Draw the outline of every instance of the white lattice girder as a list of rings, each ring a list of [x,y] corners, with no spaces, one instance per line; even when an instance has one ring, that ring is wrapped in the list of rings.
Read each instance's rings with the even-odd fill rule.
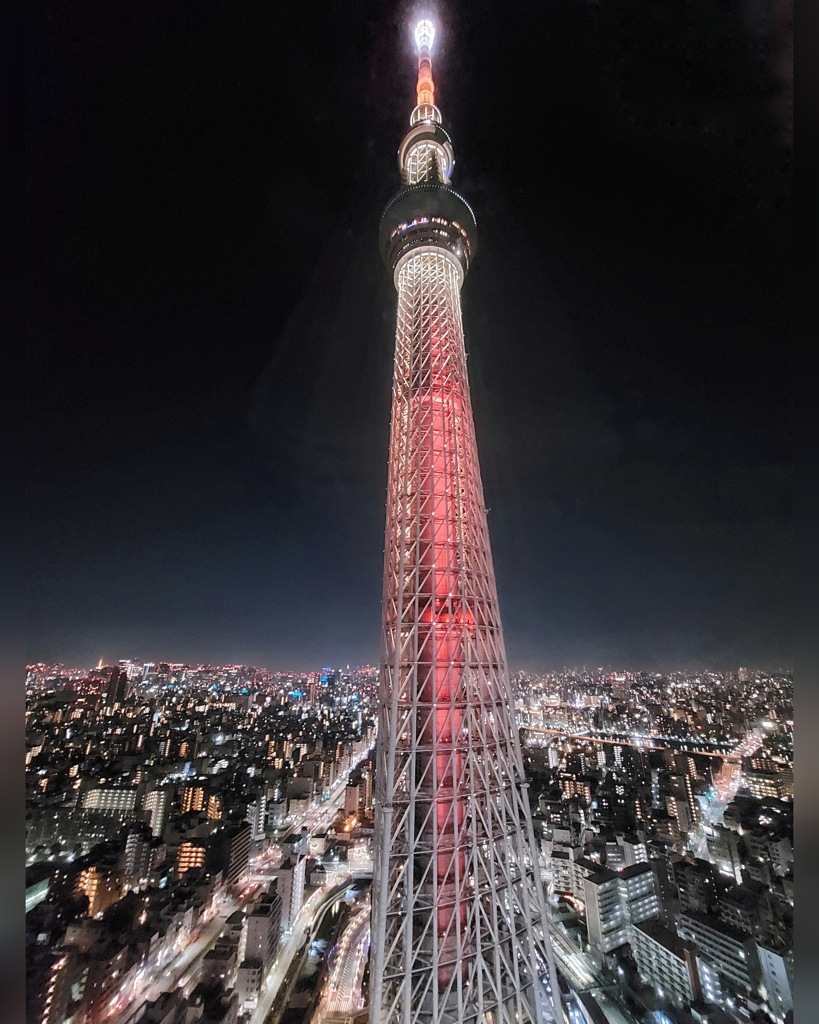
[[[462,271],[448,250],[430,247],[410,253],[396,269],[398,307],[387,507],[382,652],[377,753],[370,1024],[438,1024],[476,1021],[488,1024],[537,1023],[555,1018],[551,993],[557,989],[518,736],[514,720],[468,386],[460,302]]]

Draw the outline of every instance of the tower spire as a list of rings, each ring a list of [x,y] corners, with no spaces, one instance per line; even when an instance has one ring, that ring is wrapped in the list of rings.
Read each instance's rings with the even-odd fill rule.
[[[435,37],[435,28],[431,19],[425,18],[417,22],[414,33],[415,43],[418,55],[418,66],[416,90],[416,105],[409,120],[412,126],[424,123],[441,125],[441,114],[435,103],[435,87],[433,78],[431,53]]]
[[[431,51],[435,33],[434,24],[428,19],[423,19],[417,23],[415,30],[415,39],[418,55],[417,106],[434,106],[434,85],[431,60]]]

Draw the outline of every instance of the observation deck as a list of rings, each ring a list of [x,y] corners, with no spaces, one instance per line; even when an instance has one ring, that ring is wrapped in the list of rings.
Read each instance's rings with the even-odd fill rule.
[[[457,258],[465,275],[475,255],[477,246],[477,227],[474,213],[465,199],[451,187],[439,181],[424,181],[402,187],[385,207],[381,217],[379,246],[382,257],[389,270],[394,272],[401,259],[413,249],[432,246],[445,249]]]

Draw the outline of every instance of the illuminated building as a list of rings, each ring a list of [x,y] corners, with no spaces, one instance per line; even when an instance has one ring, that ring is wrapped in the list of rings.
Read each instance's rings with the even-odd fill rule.
[[[149,825],[154,836],[162,836],[168,823],[173,797],[173,786],[161,786],[145,794],[144,807],[150,814]]]
[[[263,980],[271,963],[274,959],[281,929],[282,897],[275,890],[264,895],[243,923],[244,940],[240,942],[240,962],[236,978],[236,984],[239,1006],[245,1009],[254,1009],[257,1004]]]
[[[449,185],[455,157],[436,102],[431,61],[434,27],[425,19],[414,29],[418,56],[417,102],[398,154],[402,185],[382,214],[379,246],[397,289],[398,299],[386,528],[382,658],[376,774],[370,1018],[372,1023],[521,1022],[561,1018],[552,1005],[559,997],[551,947],[545,929],[546,914],[499,613],[467,377],[459,292],[476,250],[476,225],[469,204]]]
[[[260,962],[265,969],[273,962],[279,939],[283,901],[277,891],[264,896],[256,905],[246,920],[246,934],[245,955],[246,959]]]
[[[209,869],[223,871],[225,882],[229,885],[238,885],[249,865],[251,842],[251,825],[245,822],[240,824],[219,827],[209,838]]]
[[[717,867],[720,873],[735,878],[737,882],[741,882],[742,859],[739,834],[722,825],[713,825],[706,828],[706,843],[710,861]]]
[[[654,918],[660,918],[662,908],[657,883],[651,867],[648,863],[638,863],[617,873],[605,868],[585,878],[583,896],[586,908],[586,919],[589,944],[602,953],[608,953],[630,941],[633,925]]]
[[[203,845],[187,841],[180,844],[177,855],[177,871],[181,875],[189,870],[203,867],[205,864],[206,850]]]
[[[100,787],[88,791],[83,798],[83,810],[87,813],[95,816],[115,818],[125,818],[135,810],[137,801],[137,791],[132,787]]]
[[[346,814],[357,814],[359,806],[359,788],[358,784],[349,783],[345,789],[345,800],[344,809]]]
[[[648,863],[648,853],[645,843],[641,841],[635,836],[626,837],[624,836],[617,836],[617,843],[622,847],[625,867],[629,867],[639,863]]]
[[[187,813],[192,811],[199,812],[203,811],[205,807],[205,789],[200,785],[187,785],[183,791],[182,804],[182,812]]]
[[[749,995],[755,991],[759,968],[758,964],[756,944],[747,934],[735,930],[714,916],[691,911],[680,915],[678,925],[679,936],[693,943],[701,950],[703,959],[719,977],[722,986],[743,995]]]
[[[250,826],[251,832],[250,836],[252,841],[256,842],[264,839],[265,833],[265,826],[267,814],[267,802],[265,792],[259,792],[253,801],[247,805],[247,813],[245,819]]]
[[[304,894],[306,875],[306,857],[301,854],[293,854],[283,862],[279,871],[278,879],[281,890],[282,905],[281,914],[281,926],[283,933],[291,929],[304,901]]]
[[[84,869],[78,876],[75,885],[75,892],[86,896],[89,901],[88,913],[89,917],[94,917],[119,900],[121,894],[121,889],[116,880],[95,866]]]
[[[63,1024],[71,998],[71,988],[70,949],[48,950],[44,948],[37,948],[27,960],[26,981],[26,1020],[32,1024]]]
[[[793,958],[790,954],[770,948],[757,942],[757,952],[761,968],[762,985],[766,1002],[778,1020],[784,1020],[786,1015],[793,1007]]]
[[[710,910],[716,899],[716,884],[714,868],[710,862],[700,859],[693,862],[675,856],[669,862],[671,878],[677,888],[680,911],[687,912],[691,910],[706,913]]]
[[[688,772],[669,774],[669,782],[671,789],[671,794],[675,800],[675,816],[677,817],[681,831],[688,832],[700,822],[700,815],[699,806],[695,797],[693,789],[692,775]]]
[[[700,979],[695,946],[679,937],[657,921],[649,920],[636,925],[631,932],[631,947],[641,978],[663,993],[666,1000],[678,1006],[685,1006],[701,997]]]
[[[588,938],[590,946],[603,953],[608,953],[629,941],[628,921],[621,904],[618,876],[616,872],[604,868],[585,878],[583,898],[585,903]]]
[[[138,885],[143,879],[147,880],[152,867],[153,855],[153,848],[151,844],[151,830],[145,825],[128,830],[126,837],[126,841],[121,863],[123,874],[130,885]]]
[[[776,772],[750,769],[745,772],[745,781],[748,789],[753,797],[757,799],[774,798],[781,798],[784,794],[784,788],[782,782]]]

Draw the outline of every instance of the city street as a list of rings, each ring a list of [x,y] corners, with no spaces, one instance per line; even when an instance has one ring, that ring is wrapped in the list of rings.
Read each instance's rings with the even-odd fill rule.
[[[354,1013],[362,1010],[361,985],[369,948],[370,907],[368,903],[350,922],[339,943],[335,960],[317,1012],[317,1018],[320,1022],[328,1013]]]
[[[328,877],[328,885],[331,877],[333,884],[316,891],[303,906],[297,917],[292,930],[282,939],[277,956],[264,980],[259,1001],[251,1016],[249,1024],[263,1024],[277,995],[294,958],[304,941],[308,930],[312,930],[317,917],[332,903],[343,896],[346,886],[342,883],[346,876],[351,876],[354,872],[341,872]]]
[[[230,898],[223,907],[203,929],[197,939],[187,944],[169,964],[158,969],[151,980],[145,979],[144,987],[132,996],[127,1004],[120,1006],[116,1004],[106,1020],[112,1024],[128,1024],[137,1019],[145,1004],[158,998],[161,993],[186,982],[186,974],[190,974],[190,968],[196,969],[200,960],[214,944],[221,933],[228,918],[241,904]],[[149,974],[147,967],[144,974]]]
[[[222,908],[204,928],[195,940],[187,944],[169,964],[156,970],[151,979],[147,967],[139,980],[139,986],[125,1002],[126,994],[119,995],[112,1001],[111,1011],[105,1020],[111,1024],[134,1024],[147,1002],[155,1000],[164,992],[178,986],[188,990],[196,984],[200,961],[217,941],[228,918],[243,902],[232,899],[223,902]],[[317,912],[329,897],[328,886],[337,887],[342,879],[368,869],[368,861],[359,859],[353,864],[328,865],[325,885],[310,896],[301,909],[293,930],[283,937],[277,958],[264,981],[261,1001],[252,1018],[252,1024],[262,1024],[290,964]],[[292,829],[297,832],[306,826],[311,836],[327,829],[344,803],[345,787],[350,774],[362,762],[358,762],[340,777],[330,791],[329,799],[310,809],[304,816],[293,818]],[[275,876],[280,850],[275,845],[253,863],[244,878],[252,882],[267,886]]]

